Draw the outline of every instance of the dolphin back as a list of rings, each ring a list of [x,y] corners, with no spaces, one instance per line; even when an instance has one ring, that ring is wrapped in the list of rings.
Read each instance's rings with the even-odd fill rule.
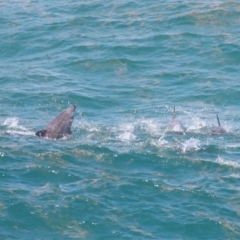
[[[225,129],[220,126],[215,127],[212,131],[212,135],[219,135],[227,133]]]
[[[178,120],[176,116],[175,105],[173,108],[173,116],[172,120],[167,126],[166,130],[169,132],[173,132],[182,134],[183,132],[184,134],[184,129],[180,120]]]
[[[51,139],[59,139],[63,137],[71,134],[71,129],[72,123],[74,119],[74,112],[76,108],[76,105],[72,105],[64,110],[57,116],[42,130],[37,131],[36,134],[37,136],[41,137],[45,137]]]
[[[219,135],[227,133],[225,129],[222,127],[221,126],[220,121],[218,116],[217,114],[217,118],[218,126],[213,129],[212,131],[212,135]]]

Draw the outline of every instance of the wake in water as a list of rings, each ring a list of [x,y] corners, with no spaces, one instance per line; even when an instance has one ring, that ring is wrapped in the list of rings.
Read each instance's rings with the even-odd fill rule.
[[[208,149],[208,146],[216,146],[217,149],[224,149],[229,146],[231,147],[234,143],[225,141],[229,138],[229,135],[234,136],[234,134],[230,134],[218,137],[211,136],[212,126],[208,126],[207,121],[194,113],[184,112],[181,110],[184,114],[181,118],[181,122],[186,122],[184,127],[185,131],[183,135],[178,135],[173,131],[169,131],[167,123],[169,116],[161,119],[157,118],[136,118],[130,117],[127,119],[119,119],[115,124],[111,124],[104,122],[90,122],[83,118],[81,119],[76,119],[73,125],[73,136],[72,141],[78,142],[82,144],[87,144],[96,146],[103,146],[115,151],[122,152],[136,151],[139,152],[149,151],[150,148],[153,151],[162,151],[166,150],[179,151],[183,153],[195,152]],[[34,136],[36,132],[20,125],[18,118],[7,118],[1,126],[3,134],[14,135],[27,135]],[[239,147],[238,143],[236,147]]]
[[[208,127],[205,121],[195,117],[193,124],[188,127],[185,134],[181,135],[166,131],[165,125],[161,124],[159,120],[155,119],[145,119],[143,118],[134,120],[132,119],[127,122],[125,121],[117,125],[106,126],[81,120],[81,121],[76,120],[75,124],[73,126],[76,132],[75,137],[77,137],[79,141],[91,144],[98,144],[96,145],[107,147],[113,150],[124,151],[126,152],[131,151],[149,151],[150,147],[153,151],[158,150],[167,150],[171,149],[175,151],[179,151],[183,153],[194,152],[207,149],[207,145],[216,145],[217,148],[223,148],[227,147],[226,140],[229,136],[229,135],[217,137],[211,136],[211,127]]]

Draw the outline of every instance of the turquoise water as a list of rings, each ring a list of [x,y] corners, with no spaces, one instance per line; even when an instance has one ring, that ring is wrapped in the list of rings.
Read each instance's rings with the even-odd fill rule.
[[[200,239],[240,239],[240,136],[239,102],[240,98],[239,68],[240,64],[240,3],[236,1],[153,1],[60,1],[2,0],[0,4],[0,193],[0,239]],[[42,128],[60,112],[71,104],[77,105],[72,131],[74,136],[57,141],[38,138],[34,133]],[[186,129],[186,134],[181,135],[165,132],[166,126],[172,118],[172,109],[175,104],[178,117]],[[216,114],[220,117],[222,125],[229,133],[221,136],[211,136],[211,129],[217,125]]]

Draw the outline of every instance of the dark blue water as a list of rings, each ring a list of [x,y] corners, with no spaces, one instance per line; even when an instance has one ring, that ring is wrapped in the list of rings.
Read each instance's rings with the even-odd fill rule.
[[[240,239],[240,233],[240,158],[240,121],[239,114],[240,86],[239,79],[240,53],[240,3],[236,1],[134,1],[33,1],[29,0],[21,1],[0,1],[0,197],[0,239],[200,239]],[[58,141],[38,138],[34,132],[41,129],[60,112],[71,104],[77,104],[72,136]],[[166,132],[166,127],[172,118],[173,105],[185,129],[184,135]],[[222,125],[228,134],[217,136],[210,135],[212,130],[217,125],[216,114],[218,114]]]

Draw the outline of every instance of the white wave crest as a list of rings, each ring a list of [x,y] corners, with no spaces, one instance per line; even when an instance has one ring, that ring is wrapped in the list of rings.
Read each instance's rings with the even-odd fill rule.
[[[240,163],[235,162],[230,160],[226,160],[222,157],[218,156],[216,160],[216,162],[222,165],[224,165],[236,168],[240,168]]]

